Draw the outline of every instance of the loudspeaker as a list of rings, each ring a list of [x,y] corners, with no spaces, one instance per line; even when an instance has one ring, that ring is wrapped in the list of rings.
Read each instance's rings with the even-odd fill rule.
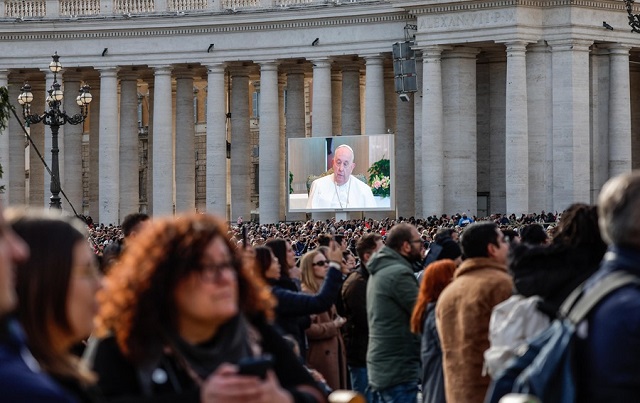
[[[402,93],[417,92],[417,83],[416,70],[415,53],[411,48],[412,42],[407,41],[400,43],[394,43],[392,49],[394,74],[395,90],[396,93]]]

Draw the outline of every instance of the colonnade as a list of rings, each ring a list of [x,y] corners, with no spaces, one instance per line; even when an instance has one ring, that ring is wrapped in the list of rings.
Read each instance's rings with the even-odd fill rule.
[[[392,79],[389,54],[381,53],[345,57],[218,63],[199,62],[187,65],[150,64],[133,68],[120,66],[67,67],[63,72],[66,111],[74,111],[74,94],[84,81],[91,83],[94,99],[84,134],[90,136],[88,159],[81,152],[83,126],[64,126],[61,176],[64,190],[75,205],[85,205],[98,222],[115,223],[140,207],[137,103],[139,82],[145,79],[149,89],[149,212],[157,216],[196,210],[195,131],[193,94],[194,80],[206,80],[206,211],[231,218],[250,216],[252,209],[251,165],[250,80],[260,79],[258,195],[260,222],[270,223],[284,219],[284,140],[304,136],[309,117],[312,136],[320,136],[386,133],[391,127],[396,135],[396,214],[405,216],[463,212],[477,214],[480,194],[487,197],[489,213],[524,213],[542,210],[562,210],[574,201],[590,202],[608,177],[631,169],[640,149],[632,130],[632,106],[639,102],[628,90],[639,80],[630,74],[630,46],[622,44],[596,44],[583,40],[528,41],[516,39],[495,44],[418,46],[419,89],[409,102],[400,102],[388,89]],[[6,199],[11,203],[48,204],[48,176],[30,152],[29,189],[24,188],[24,140],[16,123],[9,121],[8,136],[0,136],[0,161],[5,168]],[[0,85],[8,85],[11,99],[16,99],[22,82],[29,77],[34,88],[34,111],[42,110],[44,91],[52,83],[52,75],[0,68]],[[50,134],[34,124],[29,131],[43,154],[50,159]],[[231,142],[230,165],[227,169],[226,144],[228,134]],[[82,164],[88,164],[89,177],[82,181]],[[89,200],[83,200],[83,183],[88,183]]]

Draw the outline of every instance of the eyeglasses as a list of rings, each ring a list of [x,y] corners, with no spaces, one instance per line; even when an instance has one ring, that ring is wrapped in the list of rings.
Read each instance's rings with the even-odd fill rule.
[[[421,243],[422,245],[423,241],[422,239],[418,239],[416,240],[412,240],[408,242],[413,243]]]
[[[312,263],[312,266],[322,266],[327,265],[329,264],[329,260],[323,260],[316,262]]]
[[[231,262],[224,262],[226,263],[214,264],[201,264],[197,267],[201,270],[199,273],[202,281],[208,283],[219,283],[222,277],[223,271],[231,271],[235,278],[235,273],[234,268]]]

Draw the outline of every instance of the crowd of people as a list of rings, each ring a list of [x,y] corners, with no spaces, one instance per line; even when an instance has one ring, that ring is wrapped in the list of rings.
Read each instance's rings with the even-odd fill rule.
[[[248,222],[228,223],[204,213],[162,218],[132,213],[118,226],[95,225],[87,216],[82,220],[48,212],[0,207],[0,393],[6,402],[325,402],[332,390],[352,389],[371,402],[483,402],[498,363],[489,362],[491,316],[495,307],[512,298],[538,297],[537,311],[552,320],[564,299],[583,282],[592,288],[610,272],[623,270],[640,276],[640,172],[615,177],[604,186],[597,206],[575,203],[562,212],[510,216],[499,214],[481,218],[458,214],[416,218],[311,221],[264,225]],[[586,320],[575,348],[579,402],[632,401],[640,394],[640,366],[635,363],[640,327],[638,287],[631,285],[613,292]]]

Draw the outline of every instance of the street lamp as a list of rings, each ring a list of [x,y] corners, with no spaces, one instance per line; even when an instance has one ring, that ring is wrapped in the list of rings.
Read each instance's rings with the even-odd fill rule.
[[[50,189],[51,193],[50,202],[50,206],[61,210],[61,204],[59,194],[61,190],[59,175],[59,163],[58,156],[59,152],[58,143],[58,137],[59,127],[68,123],[72,125],[76,125],[81,123],[86,119],[88,112],[88,106],[92,99],[89,86],[85,84],[80,89],[76,102],[80,107],[81,112],[72,116],[67,115],[65,111],[61,109],[63,97],[63,92],[61,89],[61,85],[57,80],[57,74],[63,69],[56,51],[52,57],[53,61],[49,65],[50,71],[53,72],[54,78],[53,83],[48,91],[48,96],[45,101],[49,108],[41,115],[31,113],[31,103],[33,100],[33,95],[31,91],[31,85],[25,82],[21,89],[21,93],[18,98],[18,102],[23,108],[23,116],[27,126],[32,124],[41,122],[51,127],[52,137],[52,147],[51,151],[52,157],[51,182]]]

